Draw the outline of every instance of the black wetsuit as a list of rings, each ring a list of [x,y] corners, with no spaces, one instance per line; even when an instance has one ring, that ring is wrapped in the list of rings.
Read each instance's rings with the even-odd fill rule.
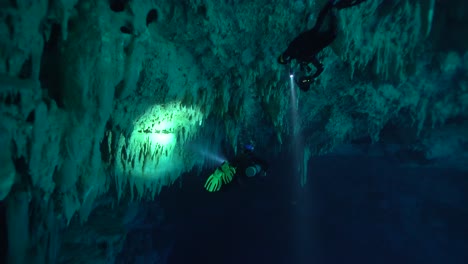
[[[315,78],[319,76],[323,70],[323,66],[316,57],[318,53],[333,42],[337,35],[337,31],[336,16],[331,11],[333,7],[333,3],[329,2],[320,12],[316,24],[312,29],[301,33],[291,42],[286,50],[283,54],[283,58],[288,58],[288,60],[296,59],[304,68],[309,63],[313,63],[317,69],[316,73],[311,78]],[[321,30],[325,19],[327,15],[330,15],[330,23],[329,28],[325,31]]]
[[[317,54],[334,41],[337,36],[337,18],[333,11],[334,8],[339,9],[350,7],[364,2],[366,0],[343,0],[341,1],[330,1],[323,7],[318,16],[315,26],[311,29],[301,33],[289,44],[285,52],[278,58],[278,62],[282,64],[286,64],[295,59],[301,66],[301,71],[309,71],[311,70],[308,64],[311,63],[317,68],[316,72],[311,76],[302,77],[300,81],[297,83],[302,90],[308,90],[310,83],[322,73],[324,69],[323,65],[317,58]],[[323,29],[324,22],[328,15],[329,19],[329,23],[328,28]]]
[[[268,169],[268,163],[264,160],[254,155],[255,154],[251,151],[244,151],[244,152],[235,157],[230,163],[232,166],[236,168],[236,172],[235,177],[239,180],[243,181],[248,179],[246,178],[250,178],[245,174],[246,169],[251,166],[258,165],[261,167],[262,172],[266,172]],[[252,178],[257,178],[258,174],[254,177],[249,177]]]

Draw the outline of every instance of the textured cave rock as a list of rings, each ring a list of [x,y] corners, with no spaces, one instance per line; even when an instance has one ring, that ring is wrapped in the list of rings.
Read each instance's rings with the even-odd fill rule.
[[[88,225],[87,233],[92,233],[98,222],[113,217],[112,212],[95,215],[101,199],[113,199],[112,206],[125,210],[130,201],[155,198],[163,187],[172,184],[184,173],[214,165],[205,152],[221,154],[223,149],[236,149],[239,144],[253,140],[259,149],[274,154],[300,145],[300,172],[307,175],[307,159],[327,153],[344,144],[351,144],[361,150],[373,143],[398,150],[390,153],[400,156],[402,163],[420,166],[451,167],[467,171],[468,145],[468,62],[466,24],[467,4],[463,1],[446,2],[427,0],[370,1],[339,13],[340,37],[319,56],[327,67],[309,93],[298,92],[297,102],[291,102],[288,70],[276,63],[276,59],[293,37],[313,24],[319,9],[326,1],[238,1],[182,0],[178,1],[122,0],[97,1],[83,0],[31,1],[19,0],[0,2],[0,142],[5,149],[0,156],[0,198],[6,206],[10,248],[9,257],[28,252],[24,259],[9,259],[18,263],[65,262],[69,260],[63,242],[89,249],[89,242],[73,235],[82,225]],[[90,258],[106,261],[115,255],[124,242],[125,226],[119,222],[112,226],[99,253],[88,253]],[[298,108],[298,119],[291,118],[291,107]],[[302,143],[293,142],[297,132],[303,137]],[[63,230],[68,230],[68,235],[58,235]],[[39,228],[26,230],[28,224]]]

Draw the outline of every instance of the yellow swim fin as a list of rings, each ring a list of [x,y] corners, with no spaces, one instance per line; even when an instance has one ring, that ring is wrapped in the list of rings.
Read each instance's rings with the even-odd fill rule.
[[[222,185],[226,184],[231,182],[235,173],[235,168],[231,166],[228,162],[224,162],[221,166],[216,169],[208,178],[204,186],[205,189],[210,192],[216,192],[220,190]]]

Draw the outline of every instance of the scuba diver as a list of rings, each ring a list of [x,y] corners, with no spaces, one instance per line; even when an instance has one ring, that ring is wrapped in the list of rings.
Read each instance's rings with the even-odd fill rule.
[[[243,184],[244,182],[263,177],[265,177],[268,169],[268,163],[254,154],[254,146],[250,144],[244,146],[244,150],[232,160],[223,162],[208,178],[204,186],[205,189],[210,192],[216,192],[220,190],[222,186],[232,182],[235,177],[239,184]]]
[[[334,41],[337,36],[337,18],[334,9],[338,10],[359,4],[367,0],[329,0],[319,13],[315,26],[311,29],[301,33],[291,42],[286,50],[279,56],[278,61],[281,64],[287,64],[295,59],[300,65],[301,71],[305,73],[305,76],[300,77],[299,80],[295,79],[295,81],[301,90],[308,91],[314,80],[323,72],[324,68],[323,64],[317,59],[317,54]],[[323,31],[322,27],[327,16],[329,16],[329,24],[327,29]],[[308,63],[312,63],[316,69],[316,72],[312,75],[307,75],[311,70]]]

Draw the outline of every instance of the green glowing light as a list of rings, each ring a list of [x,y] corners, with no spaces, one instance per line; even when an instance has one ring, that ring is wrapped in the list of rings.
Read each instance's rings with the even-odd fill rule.
[[[186,168],[186,158],[184,155],[184,144],[195,136],[203,121],[204,117],[202,113],[198,107],[190,106],[185,106],[180,103],[175,102],[162,105],[155,105],[148,108],[147,111],[136,119],[133,124],[134,129],[127,139],[124,134],[119,136],[123,137],[119,141],[119,152],[115,155],[122,159],[117,165],[116,169],[118,174],[124,174],[126,178],[141,179],[147,180],[149,185],[155,182],[163,182],[172,181],[188,168]],[[193,163],[187,163],[192,166]]]
[[[153,133],[152,135],[151,133],[150,139],[151,141],[161,145],[164,146],[166,146],[170,144],[171,143],[175,142],[175,137],[173,133]]]

